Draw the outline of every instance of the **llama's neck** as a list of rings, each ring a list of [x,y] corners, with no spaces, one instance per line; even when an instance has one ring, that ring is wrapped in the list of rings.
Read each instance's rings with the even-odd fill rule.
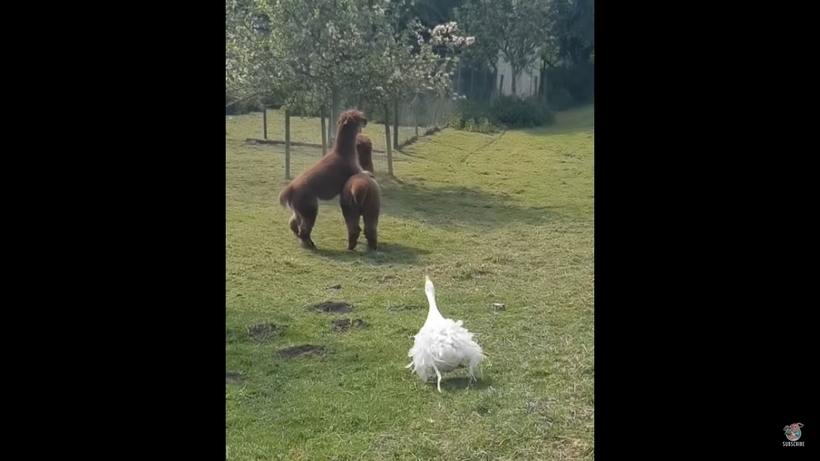
[[[359,130],[356,124],[348,124],[341,126],[338,130],[334,148],[337,153],[344,155],[351,155],[356,156],[356,141]]]

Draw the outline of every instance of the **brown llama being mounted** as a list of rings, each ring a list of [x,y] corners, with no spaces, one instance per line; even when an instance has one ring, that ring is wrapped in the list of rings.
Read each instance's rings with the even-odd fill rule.
[[[381,192],[372,172],[372,143],[366,135],[360,134],[356,144],[360,164],[365,171],[350,177],[346,183],[340,195],[340,204],[348,232],[349,241],[348,250],[355,250],[361,230],[359,223],[363,217],[364,225],[364,232],[369,250],[376,250],[378,246],[378,224],[380,212]]]
[[[318,212],[318,200],[331,200],[339,195],[349,178],[363,171],[359,164],[356,150],[357,136],[368,121],[359,110],[349,110],[342,113],[338,121],[338,130],[333,150],[298,176],[280,192],[279,198],[280,204],[293,210],[293,215],[288,223],[292,231],[300,240],[303,248],[312,249],[317,248],[311,238],[311,234]]]
[[[372,143],[370,139],[367,135],[361,133],[357,136],[356,151],[357,149],[359,163],[363,170],[373,172],[375,172],[373,167],[372,156]]]

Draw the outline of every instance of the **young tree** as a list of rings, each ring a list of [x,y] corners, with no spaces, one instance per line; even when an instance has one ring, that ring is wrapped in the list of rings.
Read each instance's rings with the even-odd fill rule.
[[[550,25],[550,34],[547,35],[549,44],[545,49],[551,49],[555,55],[570,67],[590,62],[594,54],[594,0],[553,0],[548,11],[548,17]]]
[[[234,95],[241,99],[257,95],[265,77],[263,66],[265,60],[260,57],[263,51],[262,39],[254,29],[254,14],[247,4],[243,4],[235,0],[226,0],[226,92]]]
[[[226,0],[226,93],[234,95],[238,101],[256,96],[273,97],[280,100],[290,91],[294,81],[292,74],[281,59],[281,45],[276,41],[277,37],[271,33],[271,19],[257,8],[252,0]]]

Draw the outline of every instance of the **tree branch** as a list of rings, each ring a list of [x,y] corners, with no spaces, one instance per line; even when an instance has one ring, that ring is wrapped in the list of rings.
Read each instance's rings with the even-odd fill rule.
[[[231,106],[240,102],[243,102],[249,99],[259,95],[263,93],[261,91],[257,91],[248,96],[236,100],[230,103],[226,104],[226,108]],[[227,90],[230,91],[232,90]]]

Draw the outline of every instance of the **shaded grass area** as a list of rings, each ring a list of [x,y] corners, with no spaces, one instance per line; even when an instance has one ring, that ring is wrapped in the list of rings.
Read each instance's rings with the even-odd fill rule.
[[[279,207],[276,198],[284,184],[280,162],[270,148],[243,145],[243,128],[226,123],[229,134],[226,144],[226,383],[226,435],[230,460],[313,459],[413,460],[586,459],[594,458],[593,175],[594,107],[559,114],[555,127],[508,132],[494,136],[445,130],[405,149],[397,180],[378,174],[384,195],[380,232],[380,251],[347,253],[344,223],[336,200],[322,204],[313,237],[320,251],[303,251],[286,225],[291,213]],[[471,384],[463,373],[447,375],[440,394],[406,370],[407,352],[428,311],[423,286],[425,272],[435,281],[440,309],[445,316],[463,320],[487,354],[481,381]],[[349,312],[322,312],[310,307],[326,300],[350,304]],[[322,347],[295,357],[280,356],[279,351],[304,345]],[[347,321],[362,328],[337,328]],[[505,303],[505,310],[492,309],[492,303]]]

